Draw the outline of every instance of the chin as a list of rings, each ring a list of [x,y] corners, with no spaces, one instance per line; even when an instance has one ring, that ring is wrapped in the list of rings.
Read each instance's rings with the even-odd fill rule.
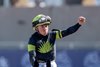
[[[44,33],[44,37],[45,36],[49,33]]]
[[[48,33],[44,34],[46,37],[47,34]]]

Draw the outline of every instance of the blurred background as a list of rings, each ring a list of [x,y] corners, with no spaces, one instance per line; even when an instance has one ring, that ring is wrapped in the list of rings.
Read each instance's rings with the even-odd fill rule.
[[[56,61],[58,65],[58,67],[100,67],[100,27],[100,0],[0,0],[0,67],[31,67],[28,57],[27,46],[28,40],[32,33],[34,33],[34,31],[32,29],[32,18],[41,13],[44,14],[49,15],[52,19],[52,23],[50,27],[50,30],[54,29],[58,29],[62,30],[66,29],[71,26],[77,23],[77,20],[79,16],[83,16],[86,17],[87,21],[87,23],[82,26],[81,27],[77,32],[64,38],[60,40],[57,40],[56,44],[57,46],[57,54]]]

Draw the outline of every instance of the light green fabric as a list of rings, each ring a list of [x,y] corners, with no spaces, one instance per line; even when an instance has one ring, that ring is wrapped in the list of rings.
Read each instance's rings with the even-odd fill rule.
[[[32,22],[39,20],[43,15],[44,14],[41,14],[37,15],[34,19],[33,17]]]
[[[35,46],[31,44],[28,44],[28,52],[35,50]]]
[[[62,36],[61,31],[56,31],[56,39],[58,39],[62,38]]]
[[[46,43],[42,43],[38,50],[40,53],[46,53],[52,50],[52,48],[53,48],[51,44],[47,41]]]

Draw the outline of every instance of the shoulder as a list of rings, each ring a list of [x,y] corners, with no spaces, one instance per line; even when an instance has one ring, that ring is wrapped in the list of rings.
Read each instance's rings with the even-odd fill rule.
[[[57,31],[53,30],[52,30],[50,31],[49,32],[50,37],[51,36],[55,36]]]
[[[30,38],[31,39],[35,39],[36,37],[36,32],[32,34]]]
[[[58,34],[56,33],[61,32],[61,30],[57,29],[52,29],[52,34]]]
[[[33,33],[29,39],[29,43],[28,41],[29,44],[35,43],[37,38],[36,39],[37,35],[37,32],[36,32],[34,33]]]
[[[32,34],[31,37],[32,38],[38,37],[37,36],[38,33],[36,32]]]

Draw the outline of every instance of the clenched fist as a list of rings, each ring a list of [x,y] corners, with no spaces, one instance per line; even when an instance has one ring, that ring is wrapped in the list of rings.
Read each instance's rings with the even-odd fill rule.
[[[82,25],[86,22],[86,18],[82,16],[81,15],[78,19],[78,23],[81,25]]]

